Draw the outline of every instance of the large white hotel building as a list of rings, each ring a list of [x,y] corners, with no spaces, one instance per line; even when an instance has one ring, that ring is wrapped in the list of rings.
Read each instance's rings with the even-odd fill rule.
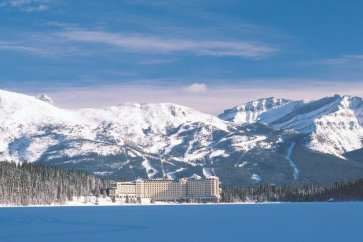
[[[205,179],[190,179],[168,180],[164,179],[146,180],[137,180],[133,182],[117,182],[113,192],[115,197],[121,198],[138,199],[146,198],[156,201],[181,201],[204,202],[218,202],[220,198],[220,185],[218,177],[212,177]]]

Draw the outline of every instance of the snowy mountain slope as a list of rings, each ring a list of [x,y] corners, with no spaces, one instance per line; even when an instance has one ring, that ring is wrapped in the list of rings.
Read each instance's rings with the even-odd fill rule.
[[[333,154],[339,156],[343,156],[343,154],[363,147],[362,138],[363,140],[363,103],[362,99],[358,97],[343,96],[335,95],[337,96],[323,98],[319,100],[308,102],[298,101],[276,102],[274,103],[284,103],[273,108],[262,108],[265,112],[256,111],[251,115],[258,118],[248,119],[252,122],[260,122],[269,124],[276,128],[286,130],[294,130],[309,136],[309,140],[307,146],[312,149],[325,153]],[[240,117],[247,117],[250,111],[246,111],[242,108],[234,117],[233,121],[237,123],[241,122]],[[252,103],[261,103],[261,98],[260,101],[251,102],[241,107],[248,106]],[[220,117],[229,120],[223,113]],[[242,123],[246,121],[242,118]]]
[[[223,120],[230,121],[241,124],[248,123],[254,123],[260,120],[260,116],[270,111],[275,109],[286,105],[292,102],[291,100],[276,98],[270,97],[272,98],[263,98],[253,101],[247,103],[243,105],[237,106],[231,109],[226,110],[218,117]],[[275,113],[277,117],[274,119],[277,119],[284,115],[281,111]],[[291,105],[288,107],[291,108]]]
[[[321,117],[315,121],[316,129],[312,134],[311,137],[310,147],[316,150],[341,156],[345,153],[363,148],[363,129],[362,122],[363,104],[362,99],[347,97],[343,97],[340,102],[336,111],[327,115]]]
[[[259,115],[259,119],[258,121],[263,123],[270,124],[284,117],[298,109],[302,107],[305,103],[304,101],[290,101],[290,102],[286,104],[269,110]]]
[[[58,108],[29,96],[2,91],[0,91],[0,120],[2,139],[1,152],[6,153],[6,142],[9,146],[8,155],[16,160],[32,162],[37,160],[32,153],[41,153],[48,144],[54,145],[66,140],[74,140],[81,139],[95,141],[108,147],[99,150],[100,154],[114,153],[119,148],[110,148],[109,145],[122,145],[128,143],[132,143],[147,147],[151,151],[158,151],[163,145],[167,146],[176,141],[167,139],[166,134],[172,129],[184,124],[194,122],[200,122],[224,131],[228,129],[227,124],[214,116],[204,114],[192,109],[172,104],[129,104],[99,109],[66,110]],[[80,152],[90,150],[94,147],[87,146],[79,148]],[[73,152],[65,153],[72,156]]]
[[[36,98],[49,104],[53,105],[54,103],[54,101],[47,95],[43,93],[44,94],[40,94],[36,96]]]
[[[248,114],[243,114],[241,119],[234,118],[235,122],[227,121],[211,115],[202,113],[193,109],[173,104],[139,104],[133,103],[96,109],[67,110],[59,108],[49,103],[50,98],[38,98],[0,90],[0,159],[21,162],[37,162],[87,171],[96,175],[116,179],[202,177],[216,175],[225,183],[253,184],[266,183],[282,184],[286,183],[303,184],[333,182],[340,179],[346,180],[363,176],[363,164],[310,150],[308,148],[341,156],[344,152],[361,147],[362,109],[362,99],[350,97],[332,97],[313,102],[291,101],[283,99],[261,99],[244,106]],[[314,173],[319,172],[328,172],[335,175],[319,177]],[[315,159],[316,168],[305,159]],[[305,137],[309,138],[307,147]],[[296,170],[302,171],[296,176]]]
[[[326,98],[308,103],[287,116],[272,123],[272,125],[281,129],[292,129],[304,133],[309,134],[310,138],[308,145],[312,149],[327,153],[333,154],[341,157],[343,154],[363,147],[363,128],[362,123],[363,103],[362,98],[346,96],[335,96],[333,97]]]
[[[200,174],[200,167],[209,163],[213,163],[209,157],[217,160],[219,156],[229,156],[224,152],[226,143],[231,146],[230,152],[244,152],[253,147],[271,147],[263,135],[253,136],[238,129],[236,125],[222,120],[214,116],[201,113],[193,109],[173,104],[128,104],[98,109],[64,110],[32,97],[0,90],[0,159],[22,162],[41,162],[74,167],[82,167],[98,174],[115,175],[115,170],[121,170],[122,175],[126,175],[123,170],[128,169],[130,178],[145,177],[153,178],[160,177],[177,177],[180,172],[192,176],[192,170]]]

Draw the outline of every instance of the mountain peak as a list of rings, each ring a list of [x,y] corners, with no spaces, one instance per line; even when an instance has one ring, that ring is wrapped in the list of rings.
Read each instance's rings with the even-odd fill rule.
[[[37,94],[36,98],[42,101],[52,105],[54,104],[54,102],[47,94],[43,93],[38,95]]]
[[[225,110],[223,114],[219,115],[219,119],[220,118],[227,121],[232,121],[238,123],[253,123],[259,120],[259,116],[264,113],[268,111],[285,105],[294,101],[286,99],[280,98],[270,97],[268,98],[260,98],[256,100],[247,102],[247,103],[234,107],[235,108]]]
[[[199,112],[194,109],[170,103],[149,104],[129,103],[97,109],[92,108],[72,110],[62,109],[48,104],[51,99],[46,95],[35,97],[0,90],[0,159],[21,162],[39,162],[76,168],[114,179],[125,178],[130,179],[141,178],[173,178],[190,177],[194,174],[203,177],[218,176],[225,183],[239,182],[247,184],[255,184],[255,177],[262,178],[261,182],[267,181],[294,182],[295,171],[287,165],[296,148],[306,145],[306,149],[299,148],[299,159],[315,165],[324,174],[336,169],[345,177],[346,171],[340,165],[333,170],[325,159],[334,159],[333,166],[338,158],[332,155],[343,157],[348,152],[363,149],[363,102],[361,98],[337,95],[309,102],[297,101],[272,97],[258,99],[236,107],[227,111],[219,117],[230,121],[224,121],[212,115]],[[310,170],[302,170],[302,174],[309,178]],[[343,165],[353,161],[340,159]],[[348,169],[356,169],[356,163]],[[287,152],[287,156],[283,156],[280,152]],[[253,122],[257,124],[239,125]],[[322,153],[333,154],[328,156]],[[316,173],[315,166],[312,172]],[[306,169],[302,166],[298,169]]]

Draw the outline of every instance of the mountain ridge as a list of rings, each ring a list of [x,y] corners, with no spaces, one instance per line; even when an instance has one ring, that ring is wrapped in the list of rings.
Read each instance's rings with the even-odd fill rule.
[[[321,172],[328,171],[336,175],[337,180],[363,177],[363,164],[345,157],[345,154],[362,148],[363,101],[360,97],[336,96],[309,102],[275,98],[259,99],[229,110],[250,113],[241,115],[246,119],[223,120],[223,114],[218,117],[200,112],[194,109],[174,104],[144,104],[130,103],[98,109],[89,108],[72,110],[62,109],[34,97],[0,90],[0,159],[21,162],[36,162],[79,169],[101,176],[115,179],[160,178],[198,177],[219,176],[224,183],[252,184],[265,183],[283,184],[288,183],[296,184],[325,183],[334,179],[330,176],[320,177],[314,175],[312,164],[307,159],[319,160]],[[296,180],[296,169],[302,174]],[[341,167],[345,167],[350,173],[341,171]],[[305,120],[302,127],[300,120]],[[292,143],[297,144],[290,149]]]
[[[336,155],[342,157],[343,154],[363,147],[363,102],[362,98],[345,95],[337,95],[330,97],[326,97],[321,99],[308,102],[298,101],[291,101],[284,105],[273,108],[257,114],[256,122],[263,122],[279,129],[290,130],[294,130],[310,136],[311,141],[307,144],[309,148],[322,152]],[[236,115],[244,115],[240,109]],[[240,122],[238,120],[233,122]]]

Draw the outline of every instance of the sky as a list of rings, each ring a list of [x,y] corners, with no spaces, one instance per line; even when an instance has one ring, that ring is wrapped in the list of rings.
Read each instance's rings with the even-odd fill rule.
[[[34,95],[45,92],[52,97],[57,106],[68,108],[97,107],[133,102],[171,102],[191,107],[201,111],[216,114],[226,109],[257,98],[274,96],[295,99],[314,99],[337,94],[343,94],[363,96],[363,1],[313,0],[298,1],[294,0],[140,0],[75,1],[67,0],[0,0],[0,89]]]

